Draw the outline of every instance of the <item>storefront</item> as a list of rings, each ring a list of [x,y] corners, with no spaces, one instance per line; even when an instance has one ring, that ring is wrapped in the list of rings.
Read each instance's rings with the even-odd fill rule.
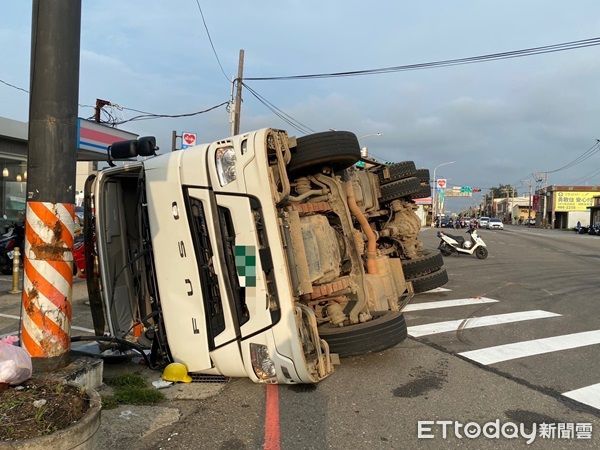
[[[23,221],[25,207],[27,172],[27,147],[28,123],[0,117],[0,233],[11,223]],[[76,188],[79,193],[83,188],[83,182],[87,176],[93,169],[93,164],[89,161],[97,161],[106,160],[108,146],[117,141],[137,138],[137,135],[83,119],[79,119],[78,127],[77,172],[77,184]]]
[[[539,200],[534,203],[538,208],[539,215],[538,219],[538,225],[549,226],[552,228],[565,229],[574,228],[578,222],[582,225],[587,226],[590,222],[590,211],[589,207],[593,205],[594,197],[600,195],[600,186],[549,186],[548,188],[538,191]]]

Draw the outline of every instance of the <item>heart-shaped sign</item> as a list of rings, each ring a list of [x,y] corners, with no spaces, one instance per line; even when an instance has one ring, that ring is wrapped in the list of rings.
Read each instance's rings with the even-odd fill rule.
[[[196,135],[192,133],[183,133],[182,138],[187,145],[191,145],[195,144],[196,140]]]

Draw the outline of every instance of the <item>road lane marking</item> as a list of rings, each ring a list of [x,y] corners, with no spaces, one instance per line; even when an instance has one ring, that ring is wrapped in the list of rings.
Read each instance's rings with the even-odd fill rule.
[[[600,383],[592,385],[564,393],[562,395],[575,400],[579,402],[593,407],[600,410]]]
[[[0,313],[0,317],[8,318],[13,319],[20,320],[20,317],[18,316],[7,314]]]
[[[533,310],[503,314],[485,316],[441,322],[430,323],[416,326],[408,327],[408,334],[414,337],[418,337],[435,334],[454,331],[461,329],[476,328],[496,325],[529,320],[539,319],[560,316],[560,314],[539,310]]]
[[[265,415],[264,442],[263,447],[264,450],[280,450],[280,424],[279,401],[279,388],[277,384],[266,384]]]
[[[422,293],[422,294],[433,293],[450,292],[451,290],[451,289],[440,287],[436,288],[434,288],[434,289],[423,292]]]
[[[71,328],[72,329],[89,333],[95,334],[95,330],[83,327],[76,326],[72,325]],[[1,313],[0,312],[0,317],[8,318],[18,320],[22,319],[19,316]]]
[[[485,365],[531,356],[598,344],[600,344],[600,330],[590,331],[557,336],[502,345],[459,353],[459,355]]]
[[[450,300],[427,302],[411,304],[407,305],[402,311],[405,312],[433,309],[451,307],[470,305],[490,303],[499,302],[496,300],[484,297],[478,297],[476,298],[470,298]]]

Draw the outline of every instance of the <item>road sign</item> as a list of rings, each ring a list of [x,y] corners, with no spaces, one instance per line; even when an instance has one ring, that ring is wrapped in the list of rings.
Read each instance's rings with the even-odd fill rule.
[[[447,185],[447,180],[445,179],[437,179],[437,185],[438,189],[445,189]]]
[[[184,132],[182,134],[182,149],[185,149],[192,146],[196,145],[196,141],[197,137],[196,133]]]

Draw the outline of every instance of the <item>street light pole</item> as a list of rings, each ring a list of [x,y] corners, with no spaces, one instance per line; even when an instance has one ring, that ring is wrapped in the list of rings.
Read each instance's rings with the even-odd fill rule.
[[[374,133],[372,133],[361,136],[356,139],[361,139],[372,136],[380,136],[384,133],[378,132]]]
[[[434,227],[437,210],[437,185],[436,172],[438,168],[455,163],[457,161],[451,161],[449,162],[445,162],[438,165],[434,168],[433,173],[433,177],[432,200],[432,218],[431,227]]]
[[[370,133],[356,138],[358,139],[358,140],[369,137],[374,136],[380,136],[383,134],[380,132],[376,132],[374,133]],[[368,157],[368,149],[365,145],[364,147],[361,147],[361,157],[364,157],[362,158]]]

